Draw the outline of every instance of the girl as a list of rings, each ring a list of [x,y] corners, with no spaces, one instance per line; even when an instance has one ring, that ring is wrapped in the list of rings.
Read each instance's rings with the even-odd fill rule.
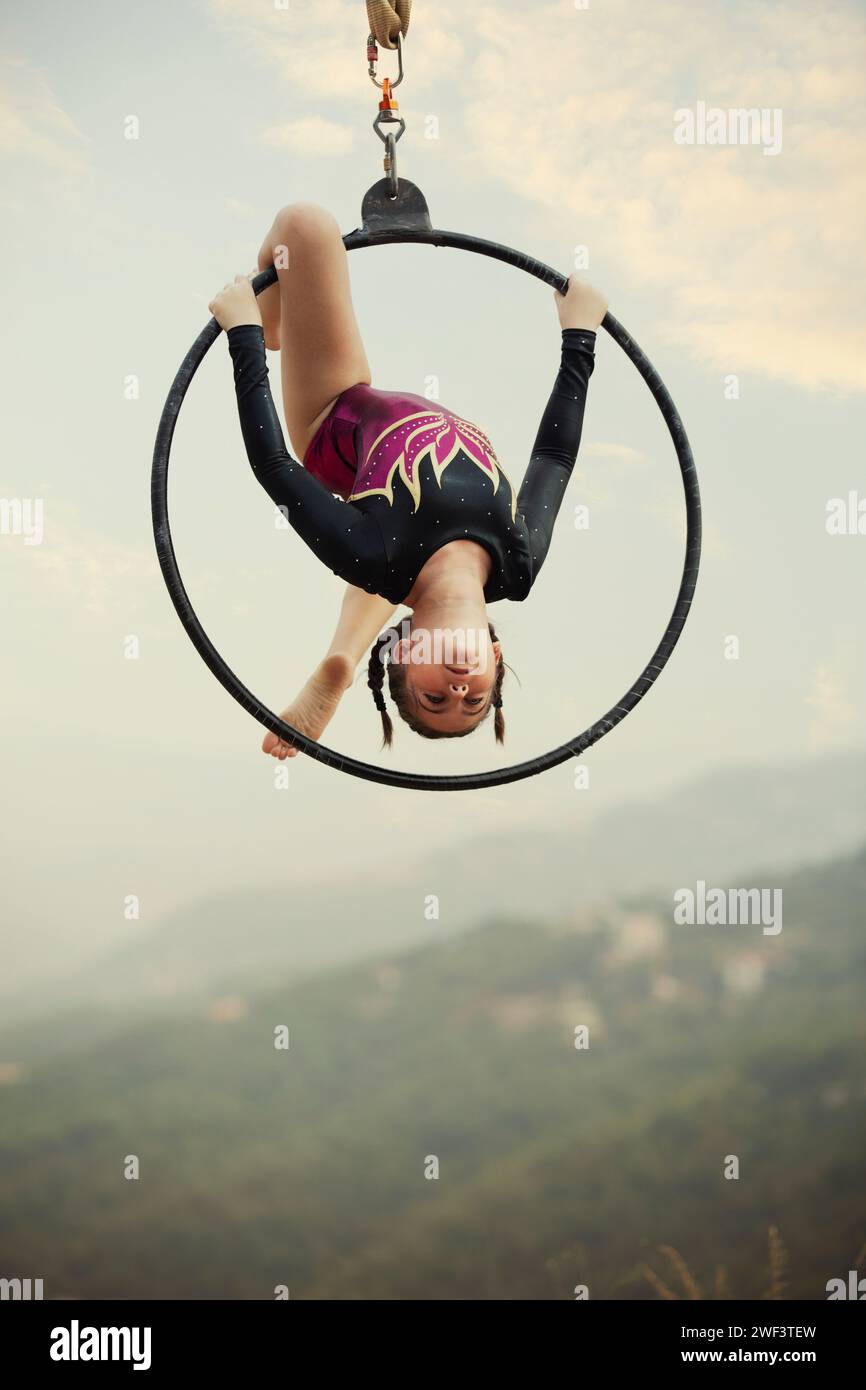
[[[367,676],[388,746],[393,733],[384,693],[385,678],[398,713],[413,730],[429,739],[470,734],[494,710],[495,739],[504,740],[502,651],[485,609],[488,602],[526,599],[547,553],[554,525],[577,455],[596,336],[608,304],[599,292],[571,276],[566,296],[554,291],[562,333],[561,362],[519,493],[515,493],[485,433],[439,403],[411,393],[374,388],[351,299],[346,250],[335,218],[319,206],[298,202],[279,211],[259,253],[259,269],[276,263],[279,281],[256,299],[248,279],[239,275],[208,305],[228,337],[243,439],[254,474],[298,534],[328,568],[348,583],[329,652],[282,718],[312,738],[320,738],[373,638]],[[297,460],[288,453],[269,387],[265,348],[280,350],[284,413]],[[276,757],[295,756],[296,750],[268,732],[261,748]],[[400,603],[413,610],[407,633],[386,627]]]

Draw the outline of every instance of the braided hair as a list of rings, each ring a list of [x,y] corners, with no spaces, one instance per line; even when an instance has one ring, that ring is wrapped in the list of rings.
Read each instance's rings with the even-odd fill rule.
[[[378,637],[371,650],[368,666],[367,685],[372,692],[375,705],[380,715],[383,737],[383,747],[391,748],[393,741],[393,724],[387,708],[384,691],[386,664],[384,653],[386,648],[394,646],[401,636],[399,628],[389,627]],[[387,667],[389,692],[401,717],[416,733],[426,738],[463,737],[472,732],[483,719],[459,732],[451,733],[432,728],[418,719],[407,686],[405,666],[388,660]],[[494,711],[494,735],[497,743],[504,743],[505,727],[502,697],[502,687],[505,670],[504,661],[497,662],[496,674],[491,694],[490,706]],[[487,623],[491,642],[497,642],[498,638],[492,623]]]
[[[383,747],[391,747],[393,740],[393,724],[387,709],[384,693],[385,662],[382,650],[399,635],[396,628],[388,628],[377,639],[372,648],[369,660],[367,686],[372,690],[375,705],[380,714],[383,736]]]

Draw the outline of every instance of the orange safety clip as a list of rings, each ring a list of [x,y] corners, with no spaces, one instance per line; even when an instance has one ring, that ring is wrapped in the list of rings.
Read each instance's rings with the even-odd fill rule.
[[[392,96],[391,81],[387,77],[383,79],[382,87],[383,91],[382,99],[379,104],[379,111],[394,111],[399,110],[399,102]]]

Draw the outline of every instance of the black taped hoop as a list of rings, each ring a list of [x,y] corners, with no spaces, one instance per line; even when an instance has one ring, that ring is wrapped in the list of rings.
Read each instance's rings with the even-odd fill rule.
[[[649,691],[670,658],[687,619],[698,576],[701,541],[701,511],[699,487],[693,456],[680,415],[657,371],[620,323],[608,312],[602,325],[632,361],[656,400],[672,438],[682,478],[687,528],[684,564],[673,613],[650,660],[620,700],[597,721],[560,747],[513,766],[471,774],[433,775],[389,769],[352,758],[316,742],[285,723],[244,686],[217,651],[201,625],[184,586],[173,547],[168,508],[168,475],[172,440],[179,413],[193,376],[222,330],[213,318],[204,328],[184,358],[172,384],[159,423],[153,458],[151,492],[154,537],[162,573],[173,603],[188,636],[210,670],[234,699],[265,727],[319,762],[345,773],[382,784],[411,789],[450,791],[488,788],[534,776],[583,753],[618,725]],[[391,199],[386,179],[370,188],[362,203],[362,226],[342,238],[347,250],[392,243],[420,243],[469,251],[501,260],[566,293],[569,279],[544,263],[504,245],[470,235],[433,229],[423,195],[416,186],[401,178],[397,199]],[[252,282],[257,295],[277,279],[273,266],[257,275]]]

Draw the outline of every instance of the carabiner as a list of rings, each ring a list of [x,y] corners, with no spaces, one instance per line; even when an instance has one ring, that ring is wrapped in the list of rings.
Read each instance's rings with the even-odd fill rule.
[[[372,33],[368,36],[367,45],[368,73],[375,86],[382,88],[389,79],[380,82],[375,75],[375,68],[378,61],[378,45]],[[403,78],[402,37],[398,32],[396,45],[398,56],[398,78],[390,84],[392,89],[399,85]]]

